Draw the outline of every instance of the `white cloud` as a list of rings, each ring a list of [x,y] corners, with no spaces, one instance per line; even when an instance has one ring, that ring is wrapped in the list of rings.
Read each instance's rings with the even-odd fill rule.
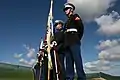
[[[85,63],[85,69],[87,69],[89,71],[105,71],[111,69],[110,64],[110,62],[105,60],[96,60],[98,61],[94,61]]]
[[[108,71],[104,72],[106,73],[114,76],[120,76],[120,65],[115,66],[117,65],[113,66],[112,65],[112,69]]]
[[[29,50],[30,47],[25,44],[23,46],[25,49]]]
[[[114,39],[112,40],[100,41],[99,40],[99,45],[98,45],[95,47],[99,50],[102,50],[116,46],[120,44],[120,39]]]
[[[29,65],[34,65],[36,61],[36,59],[31,59],[29,63]]]
[[[94,18],[98,17],[103,14],[107,12],[107,10],[115,4],[116,0],[69,0],[67,1],[73,3],[76,7],[76,12],[80,14],[83,19],[87,21],[94,20]]]
[[[36,54],[35,49],[30,47],[26,45],[22,45],[27,49],[28,54],[27,52],[27,57],[30,58],[34,58]]]
[[[32,48],[28,50],[27,57],[29,58],[34,57],[35,53],[35,49],[33,48]]]
[[[34,65],[36,60],[34,59],[30,59],[32,60],[28,61],[25,59],[22,58],[18,61],[22,64],[28,66],[33,66]]]
[[[113,12],[108,15],[103,15],[100,17],[95,19],[95,20],[100,27],[97,31],[101,34],[104,34],[109,36],[112,35],[120,34],[120,26],[119,28],[120,22],[120,14],[119,16],[118,12],[112,11]]]
[[[100,71],[106,72],[113,75],[115,75],[117,74],[113,71],[115,71],[117,66],[118,67],[120,67],[120,61],[119,63],[120,59],[120,39],[113,39],[111,40],[100,41],[99,44],[98,46],[97,44],[97,49],[101,50],[100,51],[100,53],[98,53],[98,60],[85,63],[85,71],[87,71],[88,73],[91,72],[89,73],[94,72],[102,72]],[[118,72],[120,70],[117,68]]]
[[[100,41],[99,44],[99,46],[98,44],[96,48],[100,50],[101,50],[99,54],[98,53],[98,58],[101,59],[112,61],[120,61],[120,39],[113,39],[111,40]]]
[[[28,64],[28,61],[22,58],[19,60],[19,62],[24,64]]]
[[[101,59],[112,61],[120,61],[120,45],[113,47],[102,51],[99,53],[98,58]]]
[[[31,46],[23,45],[23,46],[26,50],[23,56],[23,54],[14,54],[14,57],[17,58],[19,63],[21,63],[21,65],[28,66],[32,67],[35,63],[36,61],[36,57],[37,53],[35,49],[36,48],[29,47]]]
[[[23,54],[19,54],[15,53],[14,56],[16,58],[20,58],[24,55]]]

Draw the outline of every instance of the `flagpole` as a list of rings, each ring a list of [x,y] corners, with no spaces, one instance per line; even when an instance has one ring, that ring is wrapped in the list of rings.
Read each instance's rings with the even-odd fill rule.
[[[52,64],[51,53],[50,55],[51,51],[50,53],[51,49],[51,45],[50,47],[51,43],[51,38],[53,34],[52,30],[53,26],[53,21],[52,23],[53,17],[52,13],[53,5],[53,0],[51,0],[50,7],[49,15],[48,18],[47,27],[47,31],[46,35],[47,33],[46,37],[47,45],[49,46],[47,46],[48,60],[48,80],[50,80],[50,70],[51,70],[53,66]]]

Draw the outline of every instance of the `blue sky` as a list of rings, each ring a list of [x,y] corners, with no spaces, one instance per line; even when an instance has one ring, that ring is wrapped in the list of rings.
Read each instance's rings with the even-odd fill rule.
[[[29,62],[32,62],[29,65],[33,64],[35,60],[35,56],[38,51],[39,41],[40,43],[40,38],[44,36],[45,32],[46,22],[47,24],[47,18],[49,10],[50,2],[49,0],[1,0],[0,3],[0,62],[5,62],[15,64],[25,64]],[[87,1],[81,0],[82,1],[77,0],[71,1],[73,0],[68,0],[76,5],[76,12],[81,15],[81,17],[83,20],[85,28],[85,31],[84,36],[82,42],[82,55],[85,68],[87,72],[102,71],[115,75],[120,75],[120,73],[116,72],[116,73],[113,73],[114,71],[107,71],[106,68],[109,69],[109,67],[105,65],[107,65],[107,64],[111,65],[113,62],[115,65],[119,65],[120,63],[119,64],[120,57],[116,57],[116,55],[120,56],[120,53],[117,53],[113,50],[115,50],[119,48],[120,44],[119,36],[120,32],[120,28],[118,26],[120,22],[119,16],[120,12],[119,6],[120,2],[119,0],[106,0],[108,1],[100,0],[90,0],[92,1],[86,0]],[[54,1],[53,12],[54,20],[57,19],[61,19],[65,21],[66,17],[62,9],[65,2],[65,0],[56,0]],[[93,68],[97,67],[101,64],[102,64],[104,69],[99,69],[93,70]],[[119,66],[115,66],[115,70],[116,71],[118,70]],[[119,58],[115,61],[114,58]],[[109,56],[105,54],[107,54],[108,52]],[[114,51],[111,54],[110,52]],[[111,58],[111,56],[114,56],[114,57]],[[113,49],[113,47],[117,48]],[[114,53],[116,54],[114,55],[112,54]],[[87,4],[90,3],[92,4]]]

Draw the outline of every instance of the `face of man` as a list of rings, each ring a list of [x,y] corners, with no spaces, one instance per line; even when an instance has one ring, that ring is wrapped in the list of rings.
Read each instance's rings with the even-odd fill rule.
[[[65,13],[67,15],[70,13],[71,9],[70,8],[66,8]]]
[[[58,30],[62,29],[62,24],[60,23],[58,23],[56,27],[57,31]]]

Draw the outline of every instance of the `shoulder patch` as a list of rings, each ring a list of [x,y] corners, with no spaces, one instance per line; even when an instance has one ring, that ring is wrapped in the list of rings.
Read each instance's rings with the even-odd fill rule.
[[[76,17],[75,20],[80,20],[80,18],[78,17]]]

